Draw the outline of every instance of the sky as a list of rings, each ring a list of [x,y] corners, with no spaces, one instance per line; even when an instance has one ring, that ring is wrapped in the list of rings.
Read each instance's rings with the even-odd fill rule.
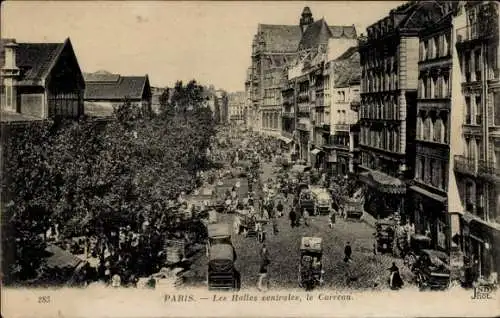
[[[160,87],[171,86],[178,80],[187,81],[194,78],[200,83],[233,92],[244,90],[245,75],[251,60],[251,43],[259,23],[298,25],[303,6],[309,6],[315,20],[325,18],[329,25],[355,25],[358,33],[366,33],[366,27],[383,17],[392,9],[405,2],[402,1],[355,1],[313,2],[293,1],[281,2],[207,1],[203,2],[191,1],[113,1],[109,2],[101,1],[8,1],[2,3],[1,18],[2,38],[14,38],[19,42],[62,42],[69,36],[83,72],[92,72],[103,70],[124,75],[149,75],[151,85]]]

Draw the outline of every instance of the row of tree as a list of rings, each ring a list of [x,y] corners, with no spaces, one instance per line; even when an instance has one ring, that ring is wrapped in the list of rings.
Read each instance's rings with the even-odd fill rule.
[[[203,88],[193,81],[184,86],[180,81],[171,95],[167,93],[161,98],[162,108],[160,114],[153,114],[127,102],[115,109],[114,120],[107,122],[85,118],[75,122],[41,122],[31,123],[15,133],[11,133],[4,143],[3,152],[2,204],[3,208],[2,219],[3,269],[6,283],[20,281],[34,277],[43,263],[45,244],[44,236],[48,229],[58,225],[58,231],[63,237],[84,236],[94,236],[104,240],[119,227],[128,226],[138,230],[144,220],[149,220],[153,214],[164,213],[170,200],[175,199],[181,191],[190,192],[196,185],[198,172],[207,166],[206,150],[215,131],[211,111],[203,106]]]

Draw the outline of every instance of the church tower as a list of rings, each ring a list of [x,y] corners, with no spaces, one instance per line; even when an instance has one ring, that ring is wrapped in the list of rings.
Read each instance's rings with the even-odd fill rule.
[[[306,6],[306,8],[305,6],[301,15],[300,24],[302,34],[304,34],[304,33],[308,26],[314,22],[312,14],[310,8]]]

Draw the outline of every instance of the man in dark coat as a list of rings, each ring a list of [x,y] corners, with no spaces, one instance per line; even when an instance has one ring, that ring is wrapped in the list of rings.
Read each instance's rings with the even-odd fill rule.
[[[400,289],[403,285],[404,284],[399,272],[399,268],[396,266],[395,262],[393,262],[391,267],[388,269],[390,272],[389,284],[391,289],[395,290]]]
[[[291,226],[292,228],[295,227],[296,223],[296,219],[297,217],[296,213],[294,209],[291,209],[289,213],[290,223],[291,221]]]
[[[344,250],[344,262],[348,262],[351,261],[352,251],[352,249],[350,245],[350,242],[347,242],[347,243]]]

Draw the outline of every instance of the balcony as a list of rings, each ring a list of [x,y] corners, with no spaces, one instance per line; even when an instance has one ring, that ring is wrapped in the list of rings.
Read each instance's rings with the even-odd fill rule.
[[[310,111],[310,106],[308,105],[299,105],[298,108],[298,112],[303,113],[309,113]]]
[[[459,172],[472,175],[475,176],[477,173],[478,169],[478,165],[477,160],[460,155],[455,155],[454,158],[454,164],[455,164],[454,168],[456,172]]]
[[[500,177],[500,165],[499,163],[491,162],[492,161],[479,160],[478,165],[478,167],[479,173],[485,175],[495,177]]]
[[[335,130],[338,131],[344,131],[349,132],[350,130],[350,125],[348,124],[335,124],[334,127]]]
[[[456,36],[457,44],[460,44],[471,41],[485,39],[498,39],[498,6],[494,1],[482,4],[477,5],[478,10],[477,23],[457,29]]]
[[[282,115],[283,118],[291,119],[295,118],[295,113],[293,112],[283,112]]]
[[[298,123],[297,126],[297,130],[308,131],[309,131],[309,125],[308,125],[304,123]]]

